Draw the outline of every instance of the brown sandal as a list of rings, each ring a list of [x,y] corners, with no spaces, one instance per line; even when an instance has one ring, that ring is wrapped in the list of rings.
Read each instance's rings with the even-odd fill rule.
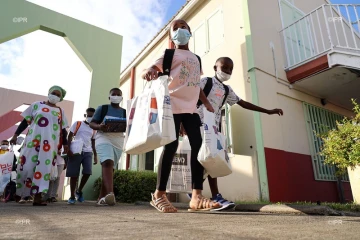
[[[207,198],[203,197],[199,197],[197,200],[196,205],[193,207],[190,205],[195,202],[194,201],[190,201],[189,206],[191,207],[187,210],[191,212],[202,211],[209,211],[213,209],[215,209],[221,207],[221,205],[220,204],[213,201]]]
[[[170,202],[167,198],[165,194],[163,194],[161,198],[155,199],[155,198],[154,194],[150,194],[152,195],[152,199],[150,202],[151,206],[152,206],[160,212],[165,213],[176,213],[177,211],[177,210]]]

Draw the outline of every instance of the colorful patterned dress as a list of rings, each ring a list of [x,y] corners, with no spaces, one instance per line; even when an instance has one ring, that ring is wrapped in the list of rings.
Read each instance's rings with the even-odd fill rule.
[[[16,195],[24,197],[40,193],[47,193],[49,186],[50,175],[52,166],[56,166],[56,160],[61,130],[60,127],[61,116],[62,115],[62,129],[69,127],[63,110],[61,115],[60,116],[60,109],[56,107],[50,107],[44,102],[36,102],[30,105],[21,115],[27,120],[30,127],[24,142],[20,155],[20,164],[18,164],[17,175],[17,188]]]

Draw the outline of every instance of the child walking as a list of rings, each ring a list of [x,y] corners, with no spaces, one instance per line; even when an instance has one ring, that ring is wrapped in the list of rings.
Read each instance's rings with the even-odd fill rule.
[[[165,146],[159,161],[157,184],[156,190],[152,196],[151,205],[159,211],[166,213],[173,213],[178,211],[166,197],[166,187],[170,173],[173,159],[177,149],[180,126],[181,123],[187,131],[192,151],[191,156],[192,188],[192,198],[189,205],[191,211],[208,210],[220,207],[220,204],[212,201],[202,196],[203,182],[203,167],[196,159],[202,143],[202,139],[200,130],[201,122],[196,105],[199,97],[209,111],[214,112],[214,110],[199,86],[202,71],[200,58],[189,50],[188,43],[191,36],[191,30],[187,23],[183,20],[176,20],[171,23],[169,35],[176,48],[175,50],[166,50],[164,54],[149,68],[143,71],[142,77],[148,81],[158,78],[159,74],[169,75],[169,89],[174,120],[177,140]]]
[[[227,104],[232,105],[237,104],[246,109],[259,112],[265,113],[271,115],[275,114],[279,115],[283,115],[283,110],[279,109],[268,110],[252,104],[248,102],[243,100],[237,96],[231,87],[222,83],[230,79],[233,69],[234,65],[232,60],[228,57],[220,57],[216,62],[214,67],[215,75],[213,78],[208,77],[201,79],[200,88],[204,90],[205,93],[207,93],[207,100],[211,103],[215,110],[215,122],[219,132],[221,132],[221,110],[223,105],[227,103]],[[211,176],[208,176],[208,180],[212,195],[212,200],[222,205],[221,207],[215,210],[223,210],[232,208],[236,205],[234,203],[223,198],[218,189],[217,178],[211,178]],[[203,110],[203,106],[200,105],[198,109],[202,122],[204,118]],[[188,194],[189,198],[192,198],[191,194]]]
[[[120,132],[110,132],[105,122],[105,118],[120,119],[118,118],[126,119],[126,110],[120,107],[120,104],[122,100],[122,91],[118,88],[114,88],[110,90],[109,95],[110,104],[99,106],[96,110],[89,126],[93,129],[98,131],[95,136],[95,144],[96,152],[102,167],[102,183],[99,198],[97,204],[99,206],[115,205],[116,201],[113,189],[113,172],[116,167],[118,162],[121,157],[124,139],[124,133]]]

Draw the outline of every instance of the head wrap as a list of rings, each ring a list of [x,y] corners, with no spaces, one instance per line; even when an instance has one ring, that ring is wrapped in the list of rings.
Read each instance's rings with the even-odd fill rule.
[[[49,93],[51,93],[55,90],[58,90],[61,94],[60,101],[64,101],[63,100],[66,94],[66,91],[62,88],[59,86],[55,85],[53,86],[49,89]]]

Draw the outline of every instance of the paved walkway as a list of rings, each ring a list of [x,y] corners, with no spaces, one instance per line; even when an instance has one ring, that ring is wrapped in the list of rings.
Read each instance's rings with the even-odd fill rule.
[[[325,239],[360,239],[360,218],[352,217],[335,217],[267,214],[259,213],[226,212],[214,213],[189,213],[183,210],[176,214],[162,214],[147,206],[139,206],[119,204],[113,207],[95,207],[95,203],[91,202],[70,206],[63,202],[53,203],[46,207],[34,207],[30,205],[21,205],[14,203],[4,203],[0,202],[0,239],[63,239],[67,240],[78,239],[126,239],[130,240],[137,239],[187,239],[248,239],[314,239],[318,240]]]

